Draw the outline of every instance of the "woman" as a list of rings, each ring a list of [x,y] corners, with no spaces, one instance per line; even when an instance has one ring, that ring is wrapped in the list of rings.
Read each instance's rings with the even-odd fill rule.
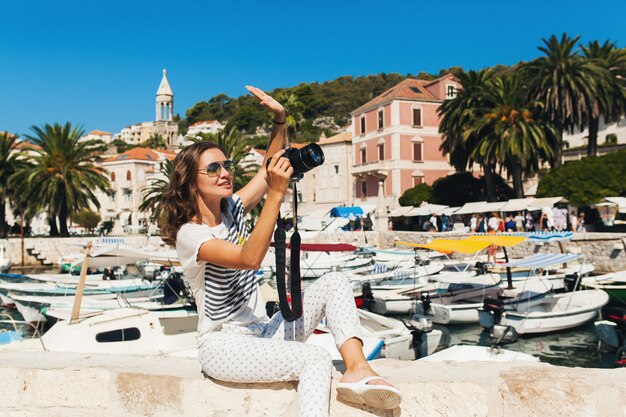
[[[258,268],[268,249],[281,203],[286,193],[293,170],[282,149],[285,144],[285,112],[283,106],[258,88],[247,86],[248,90],[274,115],[274,123],[265,158],[258,173],[245,187],[234,194],[232,176],[235,168],[222,149],[210,142],[197,143],[182,150],[176,157],[169,187],[162,200],[167,219],[162,229],[165,242],[176,247],[182,265],[195,297],[199,315],[198,329],[199,357],[204,372],[212,378],[233,382],[266,382],[298,380],[299,408],[301,416],[327,416],[328,412],[332,364],[330,354],[322,348],[303,343],[325,315],[347,369],[337,386],[339,399],[385,409],[397,407],[401,400],[400,391],[376,374],[366,361],[362,351],[362,334],[350,284],[338,274],[329,274],[319,279],[303,293],[303,317],[289,324],[278,313],[270,319],[266,316],[265,307],[254,272]],[[259,202],[267,194],[263,209],[253,231],[249,234],[243,219]]]

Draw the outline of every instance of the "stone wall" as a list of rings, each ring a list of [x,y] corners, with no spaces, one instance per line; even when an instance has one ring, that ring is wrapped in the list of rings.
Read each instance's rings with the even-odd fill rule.
[[[0,357],[0,396],[3,400],[0,415],[16,417],[88,416],[95,417],[128,417],[151,416],[156,417],[261,416],[284,417],[297,415],[297,383],[253,384],[226,383],[202,378],[197,360],[159,357],[15,352],[4,351]],[[378,411],[339,402],[334,388],[341,374],[334,372],[331,399],[331,417],[379,416],[508,417],[524,416],[563,417],[616,417],[626,415],[626,369],[607,370],[558,367],[546,364],[481,362],[465,363],[448,362],[444,364],[397,361],[384,359],[372,362],[373,368],[400,388],[403,394],[403,402],[399,408],[389,411]]]

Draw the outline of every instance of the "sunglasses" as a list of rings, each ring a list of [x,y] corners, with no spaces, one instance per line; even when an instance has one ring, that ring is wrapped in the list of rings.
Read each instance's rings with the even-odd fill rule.
[[[198,171],[203,172],[209,177],[215,177],[220,175],[221,169],[224,169],[228,174],[233,174],[235,170],[235,166],[232,160],[226,160],[222,162],[213,162],[208,164],[205,169]]]

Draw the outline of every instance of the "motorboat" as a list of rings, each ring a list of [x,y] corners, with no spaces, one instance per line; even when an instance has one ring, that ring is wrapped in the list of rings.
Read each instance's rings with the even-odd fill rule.
[[[626,305],[626,270],[596,276],[584,277],[581,281],[581,287],[589,289],[603,290],[608,293],[611,301],[616,304],[624,306]]]
[[[496,299],[485,300],[484,306],[479,311],[480,324],[484,327],[491,330],[497,326],[514,329],[518,335],[528,335],[545,333],[563,330],[576,327],[590,321],[599,316],[601,308],[607,304],[609,300],[608,294],[600,290],[583,290],[557,294],[548,294],[539,302],[531,304],[519,303],[514,310],[505,310],[501,302]]]
[[[537,362],[541,361],[537,357],[524,353],[497,347],[473,346],[467,345],[454,345],[428,356],[418,359],[423,362],[433,362],[437,363],[446,362],[467,362],[471,361],[490,362],[512,362],[516,361],[531,362]]]
[[[190,350],[197,346],[196,331],[198,318],[196,312],[182,309],[159,311],[150,311],[138,308],[123,308],[108,310],[82,317],[75,321],[59,321],[39,338],[17,341],[1,347],[5,349],[18,350],[113,354],[136,355],[158,355]]]

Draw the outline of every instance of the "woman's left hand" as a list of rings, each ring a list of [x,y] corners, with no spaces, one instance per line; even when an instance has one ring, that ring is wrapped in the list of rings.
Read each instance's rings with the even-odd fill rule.
[[[282,122],[285,120],[285,111],[283,106],[277,101],[272,97],[260,89],[256,87],[250,86],[246,86],[246,89],[252,94],[259,100],[261,105],[265,107],[269,110],[274,114],[277,121]]]

